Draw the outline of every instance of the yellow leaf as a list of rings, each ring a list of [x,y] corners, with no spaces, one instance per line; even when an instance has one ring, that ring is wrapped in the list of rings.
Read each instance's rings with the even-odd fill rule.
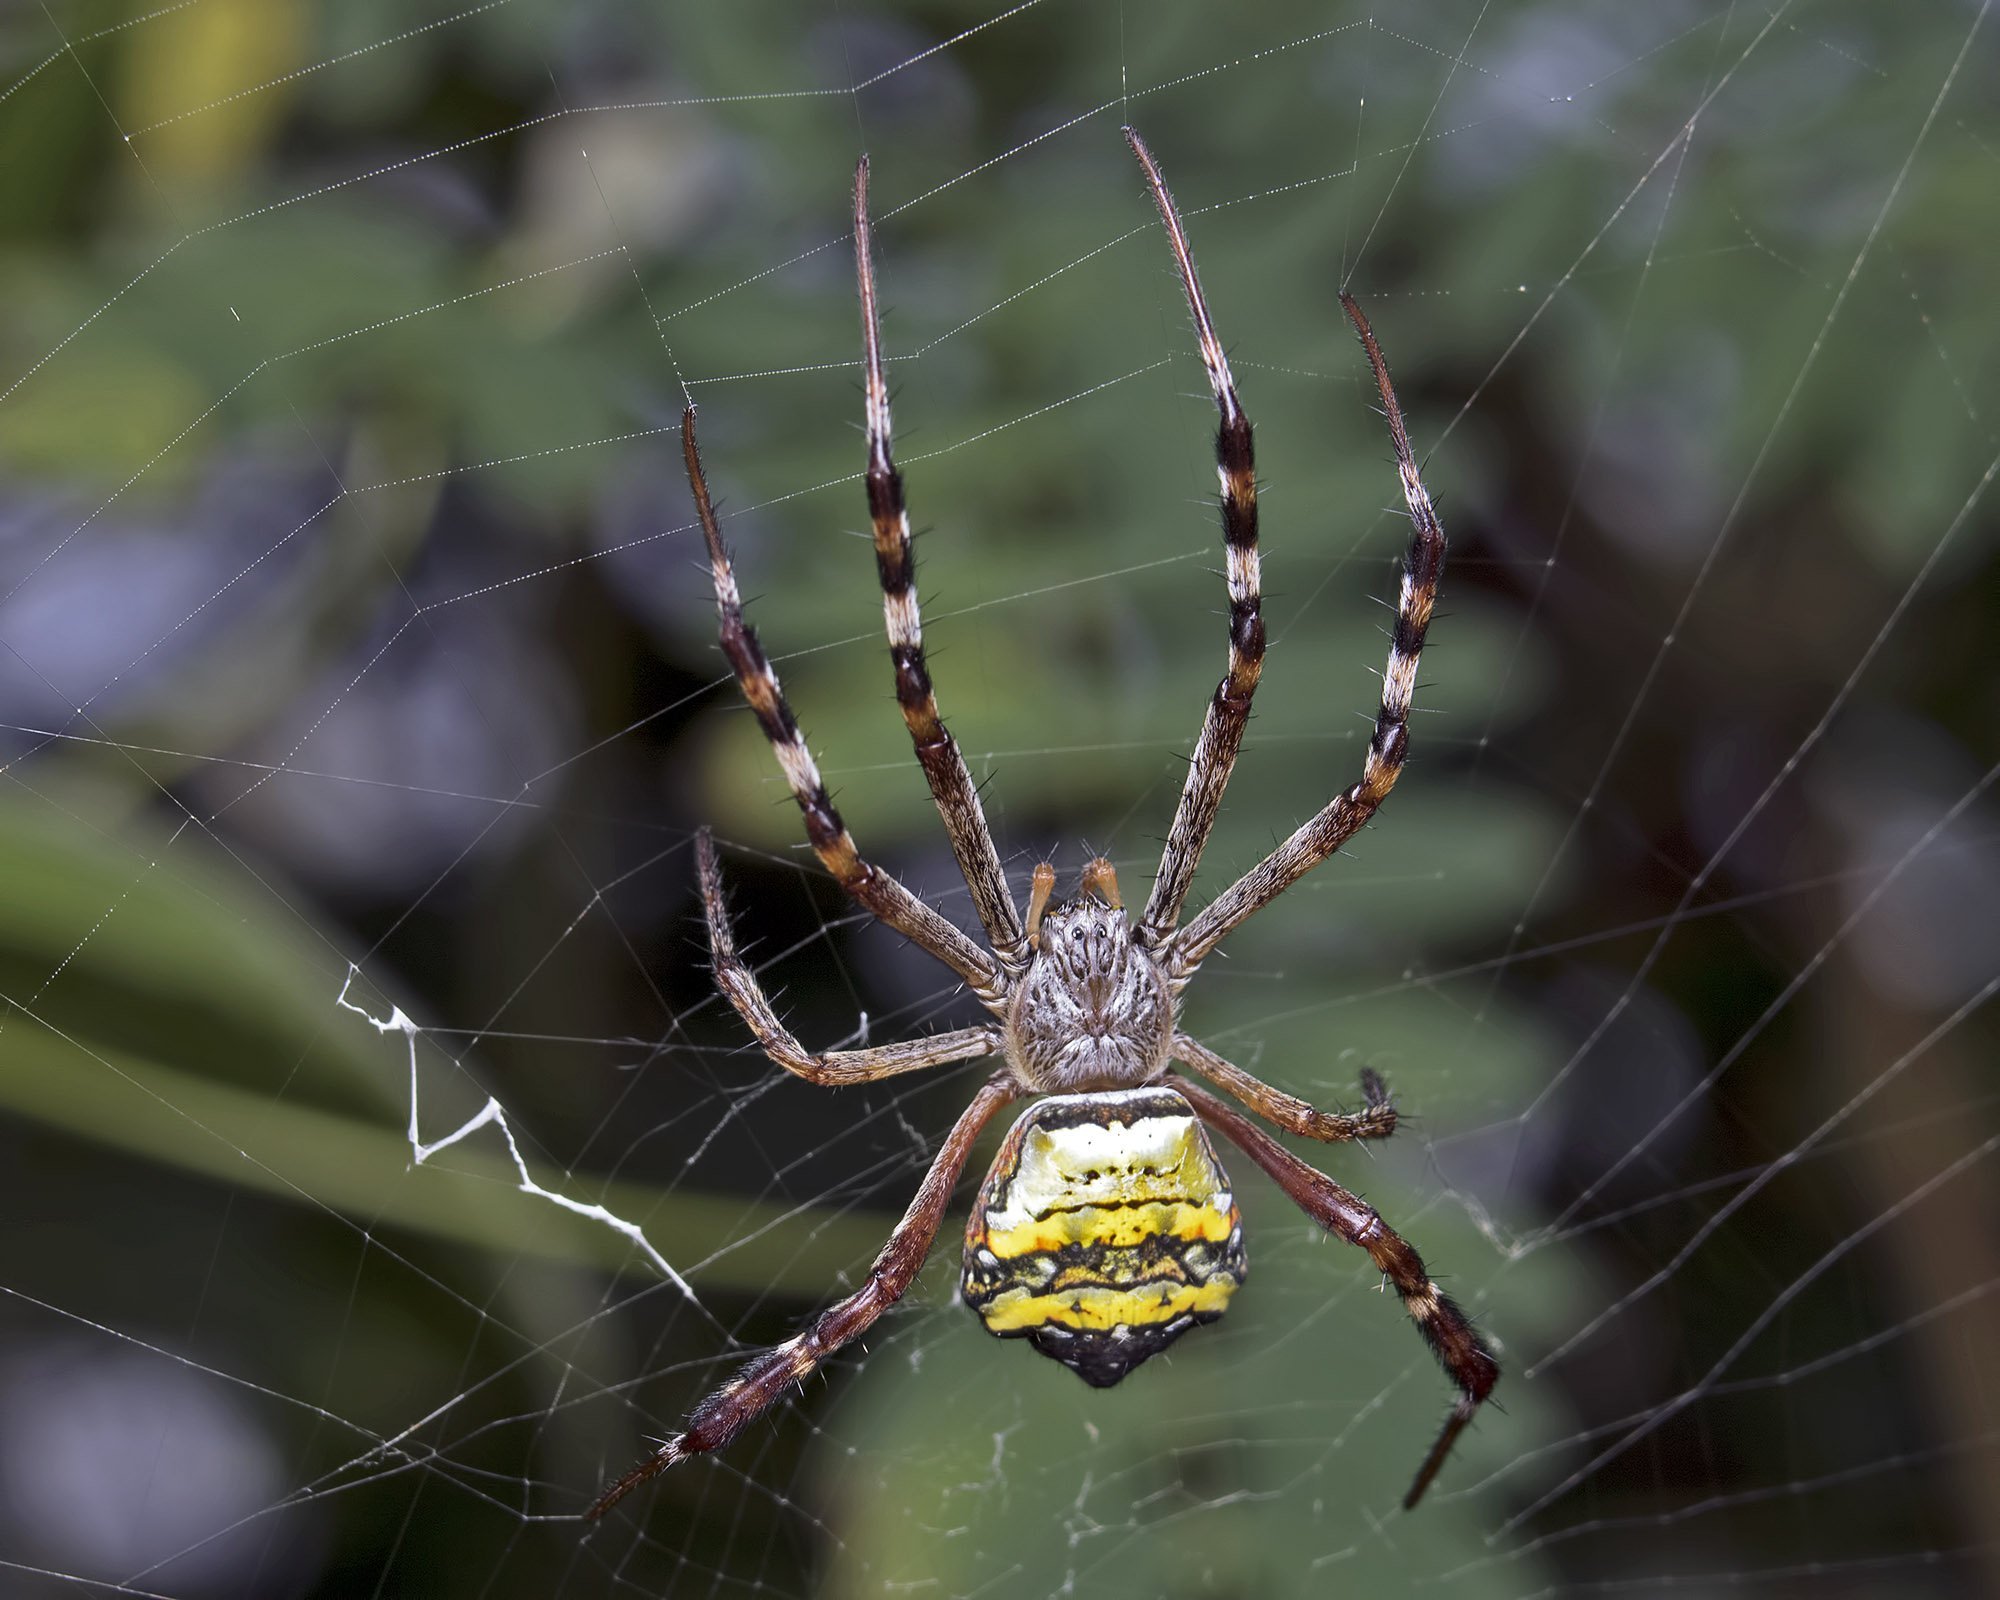
[[[158,178],[211,182],[235,175],[258,160],[270,134],[289,106],[304,57],[306,18],[300,0],[211,0],[128,32],[117,101],[121,124],[150,171]]]

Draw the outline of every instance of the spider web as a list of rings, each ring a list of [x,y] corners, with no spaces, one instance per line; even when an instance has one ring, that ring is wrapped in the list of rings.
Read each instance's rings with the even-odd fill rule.
[[[0,406],[0,1587],[26,1595],[1717,1593],[1958,1595],[2000,1588],[1994,1030],[2000,947],[1991,620],[2000,383],[1989,294],[2000,164],[1989,7],[1462,0],[1416,5],[850,7],[53,1],[0,16],[6,303]],[[1225,646],[1208,398],[1164,242],[1117,129],[1131,121],[1164,162],[1258,436],[1271,659],[1197,903],[1358,774],[1405,530],[1370,381],[1333,298],[1350,286],[1376,323],[1453,544],[1405,780],[1370,830],[1235,936],[1188,993],[1186,1025],[1240,1064],[1321,1104],[1352,1103],[1363,1065],[1388,1079],[1406,1121],[1386,1147],[1313,1152],[1407,1236],[1500,1348],[1507,1375],[1418,1513],[1395,1509],[1449,1393],[1392,1294],[1236,1159],[1253,1272],[1227,1318],[1100,1394],[954,1307],[955,1222],[909,1300],[718,1456],[688,1463],[587,1530],[589,1501],[742,1360],[858,1281],[982,1067],[825,1093],[765,1063],[709,986],[692,897],[692,833],[712,824],[749,954],[800,1035],[831,1048],[970,1021],[943,969],[861,919],[814,868],[769,752],[723,674],[673,431],[690,398],[752,611],[862,848],[965,926],[973,920],[891,698],[859,476],[858,332],[845,212],[854,157],[871,152],[887,334],[935,674],[1018,890],[1045,855],[1069,878],[1098,850],[1143,887]]]

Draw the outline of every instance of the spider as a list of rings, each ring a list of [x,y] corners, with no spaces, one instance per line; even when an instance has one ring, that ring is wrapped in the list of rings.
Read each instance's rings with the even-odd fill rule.
[[[1238,926],[1332,854],[1374,814],[1405,764],[1415,670],[1441,575],[1446,540],[1420,476],[1380,347],[1355,300],[1339,295],[1374,371],[1412,524],[1380,706],[1360,778],[1186,923],[1179,916],[1242,740],[1264,657],[1252,436],[1197,278],[1184,227],[1151,150],[1131,128],[1124,131],[1164,224],[1220,417],[1217,451],[1230,609],[1228,667],[1210,702],[1152,888],[1135,926],[1128,918],[1111,862],[1092,859],[1073,898],[1054,903],[1054,866],[1035,867],[1024,919],[1008,887],[974,782],[940,715],[925,661],[903,484],[894,465],[871,250],[866,157],[854,183],[854,235],[864,343],[868,497],[898,702],[988,942],[984,948],[857,850],[744,611],[700,463],[692,405],[682,419],[684,460],[710,563],[723,651],[786,776],[819,862],[863,908],[955,971],[992,1016],[988,1022],[911,1041],[814,1054],[788,1030],[736,949],[714,844],[706,829],[695,839],[699,885],[717,984],[774,1063],[815,1085],[850,1085],[982,1056],[1003,1061],[955,1123],[861,1287],[787,1342],[758,1355],[693,1411],[683,1430],[606,1489],[586,1515],[597,1520],[638,1486],[690,1456],[716,1450],[897,1303],[926,1259],[975,1139],[1001,1107],[1036,1096],[1005,1137],[968,1218],[962,1297],[995,1336],[1024,1338],[1095,1386],[1110,1386],[1194,1326],[1218,1318],[1247,1270],[1238,1207],[1205,1129],[1219,1130],[1324,1229],[1363,1250],[1394,1287],[1459,1394],[1402,1503],[1414,1508],[1500,1374],[1493,1352],[1407,1244],[1359,1197],[1291,1153],[1225,1100],[1168,1070],[1178,1062],[1283,1131],[1327,1143],[1388,1137],[1398,1121],[1379,1076],[1364,1069],[1359,1112],[1324,1112],[1259,1080],[1176,1028],[1181,994],[1204,960]]]

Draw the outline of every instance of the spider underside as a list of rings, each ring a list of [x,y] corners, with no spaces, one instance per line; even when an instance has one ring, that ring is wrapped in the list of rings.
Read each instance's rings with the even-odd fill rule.
[[[1004,1105],[1034,1096],[1003,1144],[967,1222],[963,1296],[994,1334],[1024,1337],[1095,1385],[1109,1385],[1198,1323],[1215,1319],[1245,1276],[1245,1256],[1234,1197],[1204,1129],[1220,1131],[1328,1232],[1364,1250],[1398,1293],[1459,1394],[1402,1504],[1415,1506],[1500,1374],[1495,1356],[1409,1246],[1362,1200],[1288,1151],[1230,1103],[1169,1070],[1177,1062],[1285,1132],[1324,1142],[1385,1138],[1397,1117],[1376,1074],[1364,1070],[1362,1110],[1328,1113],[1264,1083],[1177,1029],[1180,995],[1205,958],[1239,925],[1337,850],[1379,807],[1403,768],[1417,663],[1442,571],[1446,539],[1421,480],[1381,351],[1358,305],[1340,294],[1378,383],[1412,526],[1381,699],[1360,777],[1183,926],[1179,917],[1241,742],[1264,659],[1252,433],[1204,300],[1182,223],[1150,149],[1125,129],[1171,243],[1220,419],[1217,452],[1230,610],[1228,667],[1210,702],[1151,891],[1136,923],[1128,919],[1110,862],[1091,861],[1075,897],[1053,905],[1054,867],[1035,868],[1025,920],[1005,879],[973,780],[937,708],[923,648],[908,513],[891,452],[890,408],[880,345],[864,157],[854,183],[854,230],[864,341],[868,495],[897,699],[987,940],[982,946],[860,854],[825,786],[768,659],[747,622],[698,457],[692,405],[683,416],[684,458],[711,566],[723,651],[786,776],[819,862],[863,908],[955,971],[992,1016],[989,1022],[919,1039],[827,1054],[808,1051],[783,1023],[734,944],[714,843],[705,829],[696,837],[698,876],[717,984],[775,1064],[817,1085],[855,1084],[981,1056],[1003,1061],[953,1126],[862,1286],[785,1343],[758,1355],[694,1411],[683,1431],[608,1487],[586,1514],[593,1521],[644,1482],[691,1455],[716,1450],[901,1298],[926,1258],[976,1137]]]

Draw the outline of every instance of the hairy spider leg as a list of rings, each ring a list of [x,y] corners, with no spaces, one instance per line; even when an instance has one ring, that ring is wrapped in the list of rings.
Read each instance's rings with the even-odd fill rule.
[[[751,1031],[766,1056],[790,1073],[816,1084],[834,1086],[872,1082],[890,1076],[952,1062],[999,1054],[1005,1041],[998,1027],[979,1026],[853,1050],[810,1053],[784,1024],[736,946],[726,906],[718,858],[710,830],[702,828],[696,838],[698,885],[709,935],[712,964],[717,985]]]
[[[1272,1087],[1188,1035],[1177,1032],[1172,1043],[1173,1056],[1268,1121],[1286,1131],[1322,1142],[1342,1142],[1387,1138],[1397,1130],[1398,1116],[1380,1076],[1365,1067],[1360,1075],[1365,1104],[1360,1113],[1323,1112],[1303,1100]]]
[[[1007,884],[976,787],[957,744],[941,720],[924,652],[911,532],[902,479],[892,460],[890,399],[884,371],[868,208],[869,163],[864,155],[857,168],[854,186],[854,236],[865,351],[867,458],[866,479],[875,551],[898,701],[917,756],[989,942],[1003,965],[1013,972],[1026,965],[1030,944]]]
[[[1141,943],[1158,946],[1174,929],[1217,814],[1242,741],[1267,646],[1262,618],[1256,485],[1251,425],[1239,402],[1230,369],[1203,296],[1183,224],[1151,150],[1129,126],[1122,131],[1139,162],[1169,238],[1220,417],[1216,445],[1230,612],[1228,666],[1211,699],[1148,900],[1138,924]]]
[[[1292,1154],[1231,1106],[1189,1083],[1178,1087],[1205,1120],[1248,1154],[1307,1215],[1338,1237],[1363,1249],[1399,1294],[1425,1340],[1460,1394],[1403,1500],[1404,1510],[1415,1508],[1439,1470],[1451,1448],[1496,1384],[1501,1373],[1498,1361],[1461,1309],[1434,1284],[1416,1250],[1386,1225],[1378,1213],[1338,1183]]]
[[[988,1081],[950,1130],[905,1213],[871,1267],[862,1288],[824,1311],[799,1335],[756,1356],[690,1415],[685,1429],[607,1488],[584,1515],[596,1522],[636,1488],[693,1455],[719,1450],[780,1398],[786,1390],[814,1372],[836,1351],[862,1334],[905,1294],[927,1257],[946,1212],[949,1200],[976,1138],[994,1114],[1020,1093],[1004,1071]]]
[[[684,460],[708,554],[720,626],[720,642],[742,692],[763,729],[803,815],[808,841],[825,868],[862,907],[957,972],[983,1000],[995,1001],[1005,992],[1005,975],[998,962],[968,936],[887,873],[862,858],[826,788],[776,674],[745,616],[733,569],[721,539],[696,440],[694,407],[688,406],[681,421]]]
[[[1163,954],[1177,982],[1183,982],[1230,932],[1332,854],[1375,813],[1398,779],[1408,754],[1408,722],[1419,658],[1436,599],[1446,553],[1445,534],[1421,478],[1383,355],[1367,320],[1354,299],[1343,290],[1339,299],[1359,336],[1379,387],[1413,531],[1402,574],[1397,610],[1379,706],[1360,781],[1344,791],[1208,905],[1169,942]]]

